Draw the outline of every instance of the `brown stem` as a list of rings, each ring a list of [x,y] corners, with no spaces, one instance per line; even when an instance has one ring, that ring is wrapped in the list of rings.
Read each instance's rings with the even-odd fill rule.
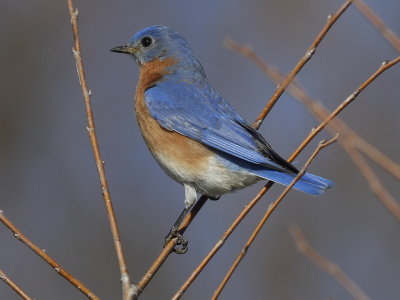
[[[105,204],[113,238],[116,252],[118,260],[121,278],[123,297],[124,300],[129,300],[135,297],[135,287],[131,282],[126,263],[125,256],[123,252],[121,240],[117,222],[111,199],[111,197],[105,171],[104,162],[101,156],[98,141],[96,134],[94,118],[91,103],[91,92],[88,87],[85,74],[81,52],[81,48],[77,20],[78,10],[74,8],[72,0],[67,0],[71,20],[74,43],[73,52],[76,64],[79,80],[82,90],[87,118],[87,130],[92,147],[92,149],[99,176],[103,198]]]

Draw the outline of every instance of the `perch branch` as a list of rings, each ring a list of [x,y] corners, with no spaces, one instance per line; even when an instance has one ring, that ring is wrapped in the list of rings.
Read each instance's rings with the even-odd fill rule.
[[[16,239],[20,241],[32,250],[36,254],[40,257],[52,267],[55,271],[69,282],[85,295],[88,299],[99,300],[99,298],[82,283],[70,274],[63,268],[43,250],[37,246],[31,241],[6,217],[2,211],[0,211],[0,221],[9,229],[10,229]]]
[[[315,52],[317,47],[326,35],[330,29],[338,19],[352,3],[352,0],[348,0],[343,4],[335,14],[329,15],[326,24],[309,47],[303,57],[302,57],[294,68],[279,85],[260,114],[257,118],[253,125],[253,127],[258,129],[267,115],[273,107],[285,90],[300,71],[303,67],[311,58]]]
[[[27,300],[33,300],[33,298],[32,298],[25,293],[17,284],[13,281],[0,269],[0,279],[6,284],[22,298],[22,299]]]
[[[129,300],[135,297],[135,286],[132,285],[123,251],[120,235],[116,218],[112,203],[105,171],[104,162],[101,156],[98,141],[96,134],[94,118],[91,103],[91,92],[88,87],[85,74],[81,52],[81,48],[79,35],[77,18],[78,16],[78,10],[74,8],[72,0],[67,0],[71,20],[74,42],[73,53],[75,60],[80,84],[82,89],[88,124],[87,129],[91,144],[93,153],[99,176],[103,198],[106,208],[118,260],[121,278],[123,296],[123,300]]]
[[[140,294],[148,284],[174,248],[176,244],[176,238],[168,242],[155,260],[151,266],[142,278],[136,285],[137,291],[137,295],[141,295]],[[178,229],[179,232],[183,234],[189,225],[202,207],[206,202],[208,198],[206,196],[202,196],[196,203],[189,213],[185,217]]]
[[[300,253],[304,255],[308,258],[321,269],[329,274],[333,277],[345,288],[348,293],[358,300],[368,300],[370,299],[358,286],[355,282],[351,280],[348,275],[343,272],[340,267],[330,261],[324,257],[314,249],[312,247],[306,239],[298,226],[292,225],[289,230]]]
[[[215,300],[218,298],[226,284],[227,283],[238,266],[247,253],[250,247],[261,230],[273,212],[283,199],[289,192],[295,184],[305,173],[308,167],[314,159],[322,149],[337,141],[339,135],[337,135],[328,141],[321,141],[315,150],[309,158],[303,167],[292,181],[284,190],[281,194],[274,202],[270,204],[265,214],[253,232],[232,265],[228,271],[220,284],[215,291],[211,299]]]
[[[289,158],[287,162],[292,162],[318,133],[332,120],[352,102],[356,99],[358,95],[378,77],[382,73],[400,61],[400,57],[399,57],[389,62],[385,62],[365,81],[351,94],[325,119],[315,128],[310,133],[303,141]],[[179,290],[181,290],[188,287],[194,280],[218,251],[222,246],[224,242],[250,210],[272,185],[274,182],[267,182],[267,184],[263,187],[259,193],[243,210],[220,239],[196,268]],[[174,299],[179,299],[179,297]]]

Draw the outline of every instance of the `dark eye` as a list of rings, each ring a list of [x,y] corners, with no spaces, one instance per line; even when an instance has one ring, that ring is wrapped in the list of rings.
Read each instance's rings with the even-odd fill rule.
[[[143,47],[147,47],[151,45],[153,41],[152,38],[148,37],[143,37],[141,40],[141,44]]]

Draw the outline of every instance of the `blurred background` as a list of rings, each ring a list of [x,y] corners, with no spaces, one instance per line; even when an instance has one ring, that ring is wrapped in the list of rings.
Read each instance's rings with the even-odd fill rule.
[[[329,0],[171,1],[74,1],[79,10],[79,22],[85,67],[92,98],[98,136],[130,271],[135,282],[139,280],[161,249],[165,235],[183,207],[184,189],[164,174],[148,152],[138,130],[134,117],[132,101],[139,70],[129,57],[109,52],[110,48],[126,43],[135,32],[149,25],[160,24],[170,26],[185,36],[205,68],[210,82],[250,123],[258,114],[276,87],[251,62],[225,48],[222,42],[227,36],[250,46],[270,63],[285,72],[290,71],[325,23],[327,15],[335,12],[344,1]],[[120,299],[119,272],[93,157],[86,131],[86,117],[72,53],[72,34],[66,1],[37,0],[5,1],[0,2],[0,62],[0,184],[1,192],[0,209],[30,238],[103,299]],[[288,232],[288,225],[297,223],[316,249],[341,267],[373,299],[399,299],[400,291],[400,225],[370,190],[364,179],[339,145],[333,145],[322,152],[312,164],[310,171],[333,180],[336,186],[321,198],[314,198],[299,192],[291,192],[272,216],[223,292],[220,299],[353,299],[337,282],[298,253]],[[350,7],[325,38],[312,59],[300,73],[299,80],[310,94],[332,110],[341,102],[385,60],[399,55],[354,7]],[[171,255],[142,295],[140,299],[169,299],[241,210],[262,186],[262,182],[254,186],[207,203],[185,235],[191,243],[187,255]],[[399,69],[397,65],[382,75],[340,115],[358,134],[400,163]],[[30,295],[37,299],[87,299],[15,238],[4,226],[0,226],[0,267]],[[271,201],[283,190],[282,186],[275,186],[259,203],[186,293],[182,299],[208,299]],[[297,102],[285,93],[259,130],[282,156],[287,157],[318,122]],[[396,0],[367,1],[392,29],[400,35],[400,2]],[[386,187],[398,199],[400,184],[385,172],[373,165]],[[331,136],[323,131],[296,161],[300,168],[319,140]],[[0,283],[0,299],[20,299],[5,284]]]

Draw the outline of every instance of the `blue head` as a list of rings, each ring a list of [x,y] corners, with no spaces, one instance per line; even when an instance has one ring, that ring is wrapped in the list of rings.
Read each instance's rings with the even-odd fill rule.
[[[157,59],[163,60],[167,58],[173,58],[177,61],[174,71],[185,74],[189,71],[193,71],[199,76],[205,78],[205,73],[199,61],[194,56],[191,48],[187,41],[176,32],[165,26],[155,25],[143,29],[135,34],[126,45],[113,48],[111,51],[119,53],[123,53],[131,55],[139,65],[139,66]]]

